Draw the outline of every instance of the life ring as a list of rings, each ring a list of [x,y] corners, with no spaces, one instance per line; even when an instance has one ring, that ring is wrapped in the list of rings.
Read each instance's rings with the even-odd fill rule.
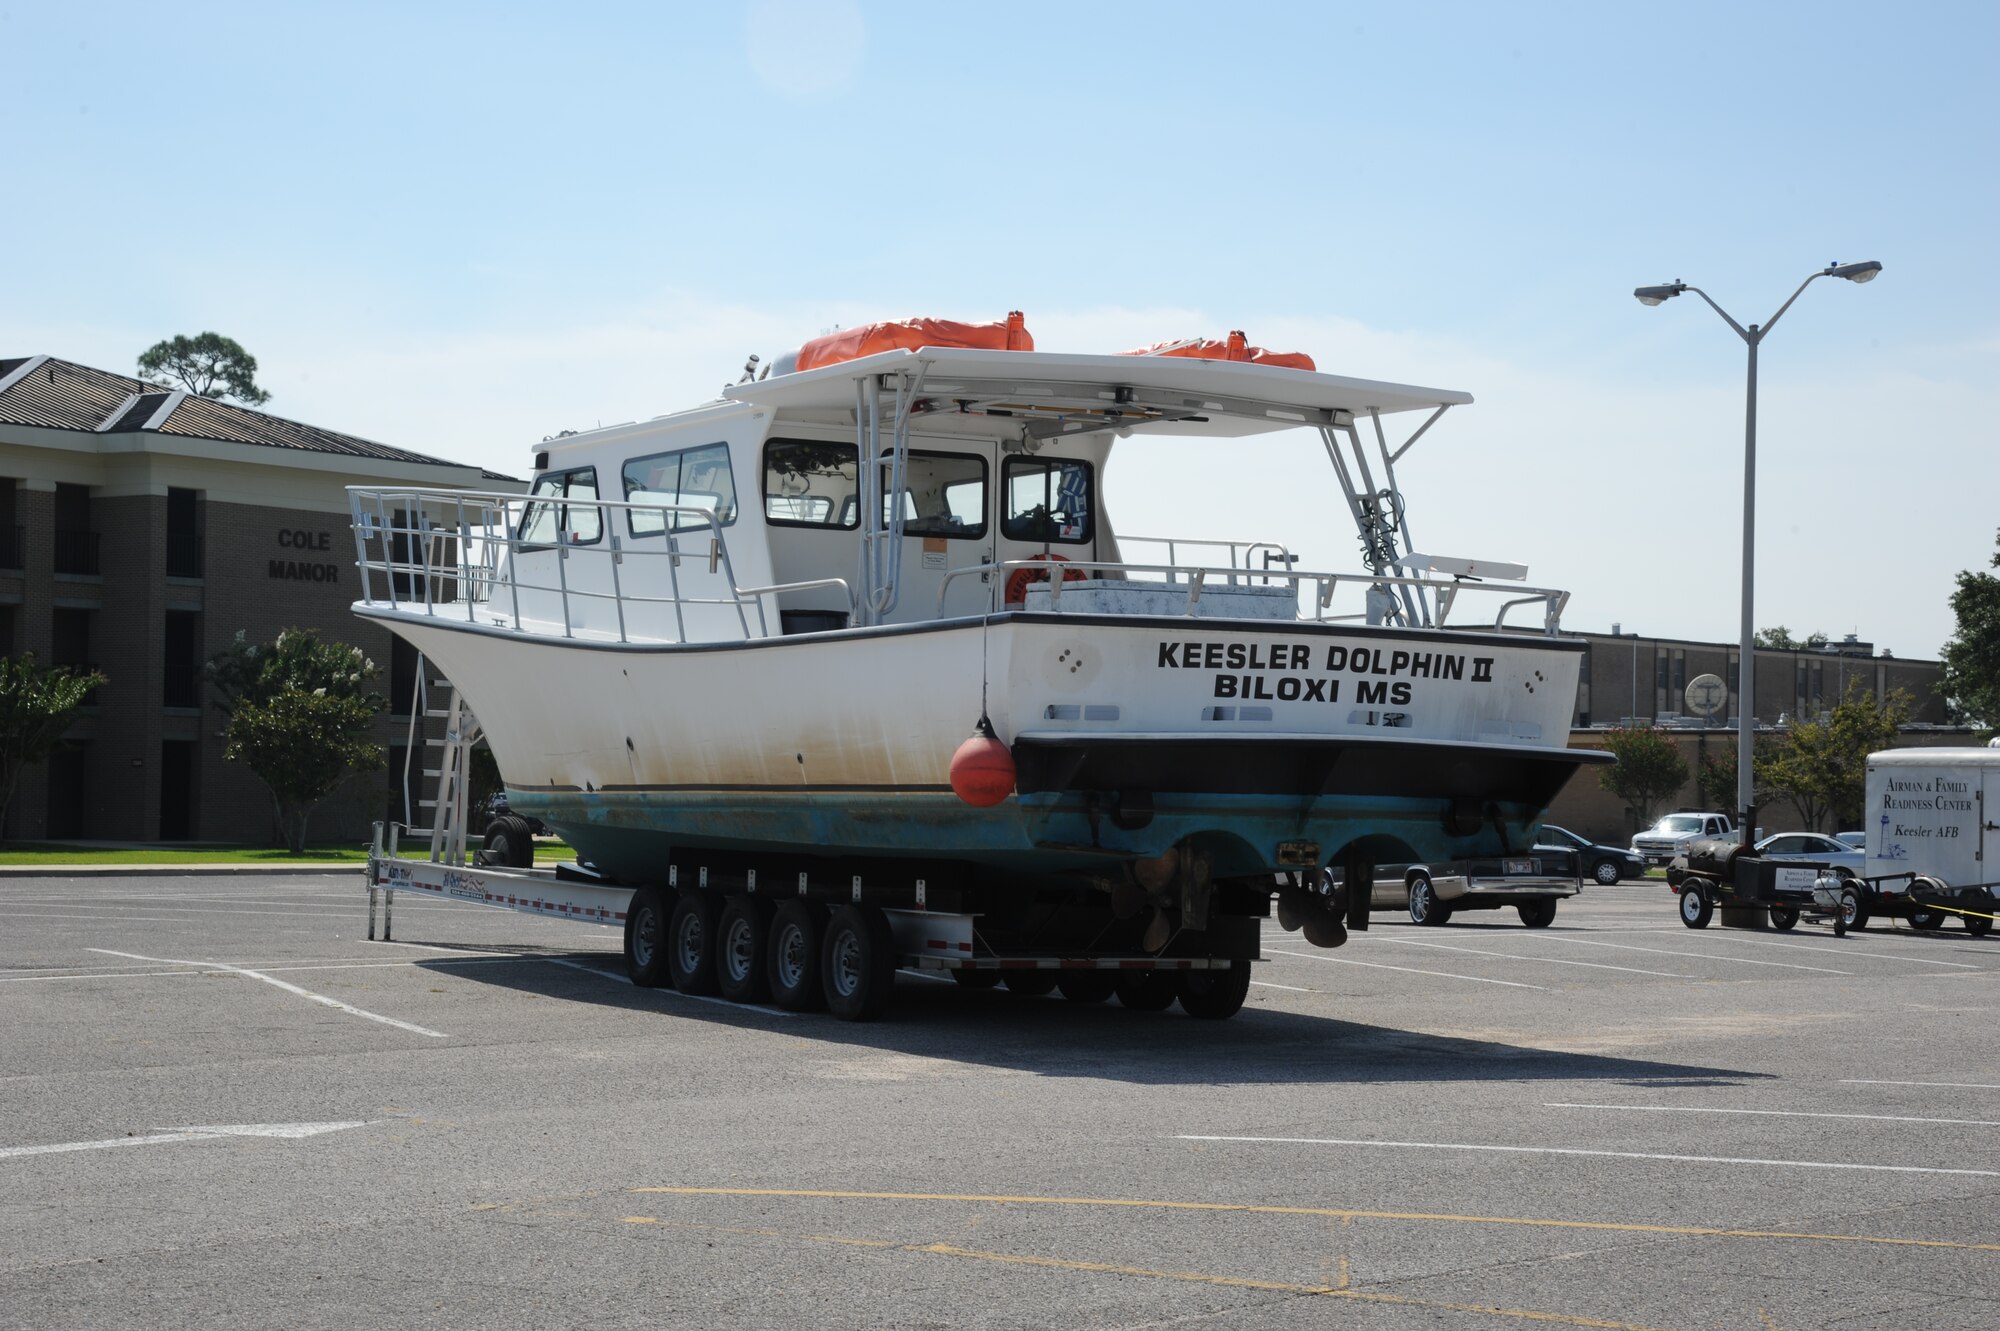
[[[1023,567],[1015,569],[1010,575],[1005,586],[1005,603],[1010,606],[1024,605],[1027,588],[1034,583],[1050,580],[1050,571]],[[1066,564],[1070,561],[1066,556],[1054,552],[1030,556],[1032,560]],[[1063,570],[1063,582],[1078,582],[1086,580],[1087,576],[1082,570],[1071,568]]]

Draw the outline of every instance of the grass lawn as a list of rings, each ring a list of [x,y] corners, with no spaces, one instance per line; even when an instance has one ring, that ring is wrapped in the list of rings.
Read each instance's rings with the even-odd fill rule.
[[[0,865],[103,866],[143,864],[183,865],[188,864],[365,864],[368,854],[366,846],[344,845],[313,846],[297,856],[284,848],[231,845],[172,844],[126,845],[77,845],[57,843],[15,842],[0,844]],[[536,863],[544,864],[574,859],[574,852],[560,841],[544,840],[536,843]],[[428,854],[424,844],[404,842],[401,850],[406,857]]]

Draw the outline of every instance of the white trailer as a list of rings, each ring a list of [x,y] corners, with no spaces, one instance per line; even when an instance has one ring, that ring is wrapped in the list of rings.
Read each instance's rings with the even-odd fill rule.
[[[1993,922],[1995,890],[2000,879],[2000,748],[1895,749],[1869,755],[1866,768],[1866,878],[1874,889],[1876,913],[1906,914],[1917,928],[1938,928],[1947,914],[1958,917],[1974,934],[1988,933]]]

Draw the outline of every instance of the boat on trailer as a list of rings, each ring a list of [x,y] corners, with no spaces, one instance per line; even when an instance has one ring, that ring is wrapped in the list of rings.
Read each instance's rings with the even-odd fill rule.
[[[1533,848],[1542,813],[1578,766],[1608,756],[1566,747],[1583,645],[1559,632],[1566,592],[1524,585],[1525,568],[1418,553],[1410,541],[1395,465],[1466,393],[1329,375],[1245,341],[1169,343],[1124,356],[1041,353],[1016,315],[1006,325],[882,324],[818,339],[692,410],[544,442],[527,494],[361,487],[349,491],[364,615],[410,641],[476,712],[516,813],[540,817],[607,881],[636,886],[626,927],[635,977],[811,1005],[819,987],[843,1016],[879,1011],[895,962],[935,964],[973,985],[1003,973],[1021,990],[1063,977],[1065,992],[1227,1016],[1241,1004],[1264,916],[1329,947],[1366,925],[1375,864],[1472,862],[1522,877],[1576,873]],[[1361,572],[1306,572],[1283,541],[1139,537],[1116,528],[1104,481],[1113,446],[1139,451],[1163,435],[1198,440],[1232,459],[1281,430],[1317,434],[1363,548]],[[965,921],[930,938],[909,916]],[[500,859],[517,856],[524,837],[502,825]],[[832,967],[867,991],[843,1005]],[[1390,423],[1415,424],[1392,446]]]

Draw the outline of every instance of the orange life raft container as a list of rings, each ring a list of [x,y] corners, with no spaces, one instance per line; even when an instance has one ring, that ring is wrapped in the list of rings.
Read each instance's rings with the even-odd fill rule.
[[[1153,344],[1146,347],[1116,354],[1135,356],[1164,356],[1255,363],[1311,371],[1317,370],[1312,356],[1300,352],[1282,353],[1248,345],[1245,332],[1232,329],[1225,342],[1206,339],[1184,339]]]
[[[923,317],[874,323],[832,333],[804,342],[797,354],[796,371],[801,372],[890,350],[941,347],[1020,351],[1034,351],[1034,340],[1026,328],[1023,312],[1011,310],[1005,320],[978,324]]]

